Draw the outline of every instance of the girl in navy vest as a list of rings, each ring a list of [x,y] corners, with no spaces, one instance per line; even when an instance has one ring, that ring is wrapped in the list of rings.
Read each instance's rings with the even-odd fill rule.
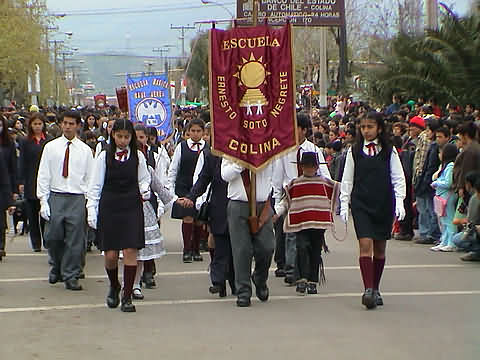
[[[202,138],[204,133],[205,125],[203,121],[199,119],[193,119],[188,125],[189,138],[183,141],[176,147],[168,173],[168,181],[170,189],[174,189],[176,195],[180,198],[185,197],[190,191],[193,185],[193,179],[197,161],[200,153],[204,148],[206,144]],[[203,261],[199,248],[200,247],[201,225],[194,224],[194,218],[197,211],[193,208],[186,208],[175,202],[172,208],[172,218],[177,219],[182,219],[182,232],[184,245],[183,258],[183,262],[188,263],[195,261]]]
[[[382,113],[372,112],[360,121],[360,129],[354,146],[348,150],[341,187],[341,217],[344,222],[348,223],[348,213],[350,204],[355,229],[359,243],[360,255],[359,261],[365,292],[362,297],[362,304],[371,309],[384,303],[379,291],[379,284],[383,272],[385,261],[386,240],[390,239],[395,215],[400,222],[405,216],[403,203],[406,193],[405,179],[401,163],[396,149],[390,144],[389,137]]]
[[[145,247],[143,201],[147,201],[150,197],[150,176],[144,155],[137,148],[137,139],[132,123],[125,119],[117,119],[113,127],[111,141],[106,150],[101,152],[95,160],[95,165],[88,191],[88,200],[87,205],[89,226],[97,229],[98,242],[101,250],[105,251],[105,266],[110,282],[110,289],[106,300],[109,308],[116,308],[119,304],[120,284],[118,280],[118,263],[119,251],[123,249],[124,275],[124,286],[120,309],[124,312],[135,312],[135,307],[132,303],[132,291],[136,273],[138,250]]]

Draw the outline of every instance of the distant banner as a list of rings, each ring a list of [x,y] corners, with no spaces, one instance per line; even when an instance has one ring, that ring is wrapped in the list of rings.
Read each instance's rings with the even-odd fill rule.
[[[144,75],[135,77],[127,76],[127,83],[128,101],[130,120],[134,123],[142,123],[148,127],[154,127],[157,129],[158,141],[164,141],[173,133],[171,103],[170,102],[170,85],[166,75]]]
[[[294,70],[292,58],[291,25],[286,25],[279,29],[264,25],[250,28],[234,28],[227,31],[216,29],[210,30],[210,107],[212,123],[212,152],[230,158],[253,171],[261,169],[276,157],[280,156],[296,146],[296,116]]]

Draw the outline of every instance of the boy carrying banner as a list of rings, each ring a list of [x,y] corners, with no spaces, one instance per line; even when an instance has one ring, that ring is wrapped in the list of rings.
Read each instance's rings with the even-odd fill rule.
[[[321,253],[325,240],[324,236],[325,230],[333,226],[334,211],[339,192],[339,183],[322,176],[317,175],[319,164],[317,152],[304,152],[299,164],[304,174],[292,180],[286,188],[286,196],[279,205],[278,209],[281,215],[288,211],[284,223],[284,233],[296,233],[297,260],[298,264],[299,278],[296,289],[297,295],[317,294],[317,282],[321,284],[325,282],[323,263]]]

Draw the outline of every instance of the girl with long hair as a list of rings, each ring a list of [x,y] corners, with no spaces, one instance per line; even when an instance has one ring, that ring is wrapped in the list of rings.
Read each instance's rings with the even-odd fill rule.
[[[137,258],[138,250],[145,248],[144,216],[142,202],[150,199],[150,175],[148,171],[145,157],[137,148],[137,140],[135,131],[132,123],[125,119],[117,119],[113,127],[110,145],[98,155],[95,161],[93,176],[89,185],[87,206],[89,226],[97,230],[97,237],[100,249],[105,252],[105,268],[110,281],[110,287],[106,300],[108,308],[116,308],[120,302],[120,284],[118,280],[118,265],[119,251],[123,250],[124,274],[123,279],[124,285],[120,308],[124,312],[136,312],[135,307],[132,303],[132,297],[133,285],[137,268]]]
[[[351,211],[355,229],[359,244],[359,262],[365,291],[362,297],[362,304],[371,309],[384,303],[379,291],[379,286],[385,263],[386,242],[391,236],[392,225],[395,215],[399,221],[404,218],[405,214],[403,203],[406,193],[405,179],[402,167],[397,151],[391,144],[383,115],[377,112],[369,112],[365,118],[361,119],[356,141],[352,148],[348,150],[341,187],[341,209],[340,214],[343,221],[348,223],[349,205],[351,203]]]

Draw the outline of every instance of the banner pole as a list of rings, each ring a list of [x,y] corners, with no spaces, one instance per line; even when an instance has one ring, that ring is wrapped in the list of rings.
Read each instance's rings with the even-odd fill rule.
[[[256,173],[252,171],[250,171],[251,175],[251,179],[250,180],[251,184],[250,189],[251,194],[250,199],[251,200],[250,207],[251,216],[256,216],[257,214],[256,203]],[[253,8],[252,17],[253,26],[257,26],[258,20],[258,0],[252,0],[253,4]]]

